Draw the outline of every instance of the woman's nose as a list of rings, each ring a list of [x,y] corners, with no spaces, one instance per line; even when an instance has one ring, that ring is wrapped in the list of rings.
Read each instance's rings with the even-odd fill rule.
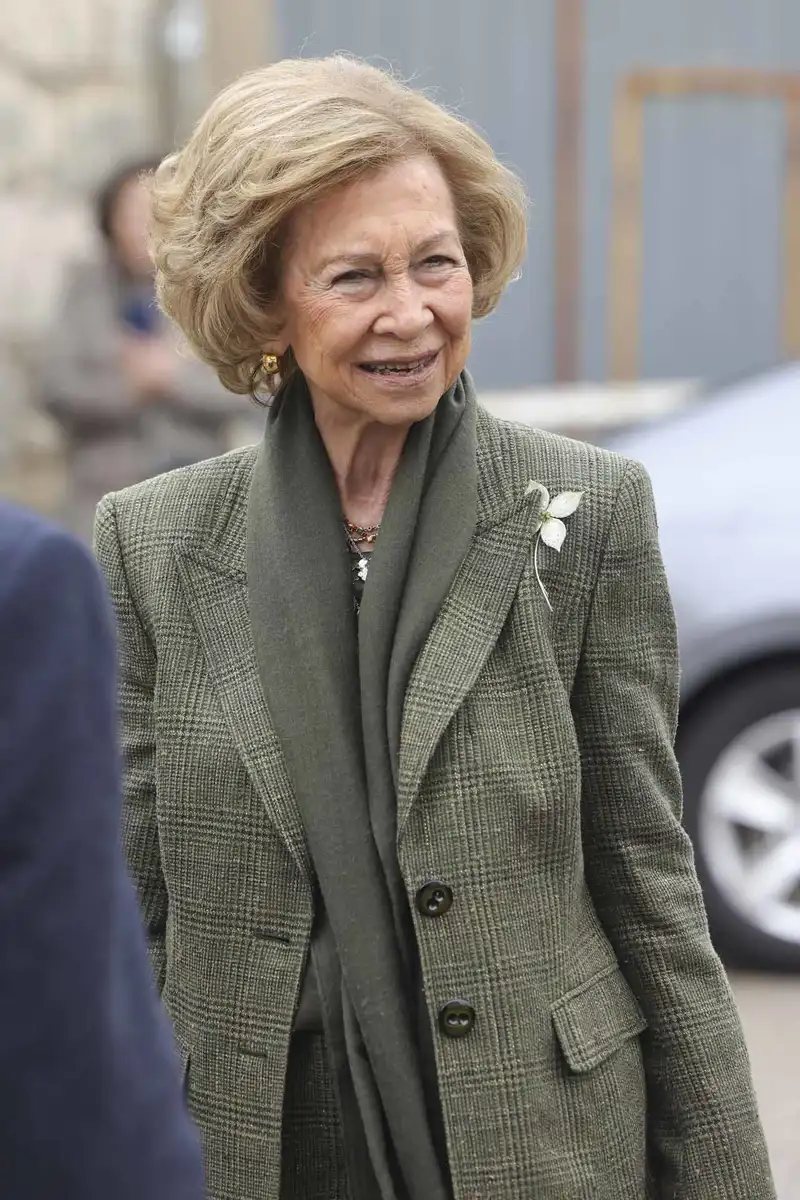
[[[389,334],[406,341],[413,340],[433,323],[434,316],[429,306],[429,297],[426,290],[408,278],[399,281],[390,281],[384,289],[384,301],[383,310],[375,322],[373,327],[376,334]]]

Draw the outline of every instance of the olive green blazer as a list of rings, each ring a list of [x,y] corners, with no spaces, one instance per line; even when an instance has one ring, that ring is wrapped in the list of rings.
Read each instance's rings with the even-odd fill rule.
[[[769,1200],[774,1194],[740,1023],[722,967],[712,950],[689,842],[680,825],[681,788],[673,747],[678,698],[676,637],[648,478],[640,465],[587,445],[498,421],[478,412],[478,523],[472,545],[413,670],[405,704],[399,761],[398,856],[414,918],[432,1027],[455,1200]],[[99,507],[95,541],[119,617],[123,749],[126,763],[125,841],[149,933],[154,969],[187,1066],[189,1103],[204,1136],[210,1200],[279,1200],[282,1107],[288,1050],[313,919],[313,871],[295,798],[259,683],[248,611],[245,560],[246,509],[255,448],[247,448],[111,495]],[[541,545],[537,557],[551,612],[535,575],[534,545],[542,504],[528,482],[584,492],[560,553]],[[455,898],[447,914],[431,920],[414,905],[417,891],[432,878],[448,884]],[[443,1037],[437,1015],[454,998],[471,1005],[477,1020],[466,1038]]]

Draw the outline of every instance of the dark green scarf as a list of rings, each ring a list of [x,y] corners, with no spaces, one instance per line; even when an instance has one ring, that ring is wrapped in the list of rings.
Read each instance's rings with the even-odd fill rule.
[[[471,381],[465,373],[429,418],[412,427],[399,464],[371,564],[357,625],[354,612],[350,568],[335,478],[316,426],[306,383],[300,375],[273,403],[255,469],[248,508],[248,584],[253,640],[266,702],[283,747],[322,895],[311,950],[327,1043],[340,1101],[353,1200],[446,1200],[450,1193],[429,1018],[423,995],[412,918],[396,852],[396,773],[404,696],[411,670],[472,539],[477,514],[476,407]]]

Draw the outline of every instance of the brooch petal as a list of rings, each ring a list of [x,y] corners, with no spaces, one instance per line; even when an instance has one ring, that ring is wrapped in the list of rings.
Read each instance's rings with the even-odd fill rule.
[[[544,520],[540,530],[540,536],[542,541],[548,546],[556,551],[560,552],[567,533],[566,527],[563,521],[555,517],[551,516]]]
[[[551,502],[545,506],[550,515],[555,518],[563,518],[571,515],[576,511],[580,504],[583,496],[583,492],[573,491],[564,491],[553,498]]]

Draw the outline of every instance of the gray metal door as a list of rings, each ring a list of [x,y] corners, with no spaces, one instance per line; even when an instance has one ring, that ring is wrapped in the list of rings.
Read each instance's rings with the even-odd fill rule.
[[[800,292],[798,162],[800,74],[800,4],[795,0],[651,0],[586,0],[584,99],[585,146],[583,212],[581,373],[589,379],[695,377],[715,380],[757,371],[800,352]]]

